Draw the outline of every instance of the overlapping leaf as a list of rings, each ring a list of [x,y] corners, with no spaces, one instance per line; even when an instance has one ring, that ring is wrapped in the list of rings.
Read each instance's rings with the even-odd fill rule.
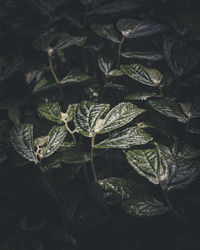
[[[38,109],[39,113],[47,119],[51,121],[59,123],[59,124],[62,123],[61,110],[60,106],[58,102],[45,102],[41,104]]]
[[[147,68],[139,64],[132,64],[130,65],[121,65],[120,68],[124,74],[128,75],[128,76],[137,81],[149,86],[157,86],[161,83],[163,76],[160,72],[156,69]]]
[[[101,24],[93,24],[91,27],[91,28],[95,33],[104,38],[110,40],[115,43],[119,43],[121,41],[119,41],[117,33],[113,24],[99,25]]]
[[[116,133],[105,140],[95,145],[95,148],[128,148],[134,145],[142,145],[146,144],[153,139],[152,137],[143,130],[138,127],[131,127],[117,133]]]
[[[110,70],[112,66],[112,62],[113,64],[112,60],[105,56],[99,56],[98,59],[98,64],[102,72],[106,75],[107,75],[107,74]]]

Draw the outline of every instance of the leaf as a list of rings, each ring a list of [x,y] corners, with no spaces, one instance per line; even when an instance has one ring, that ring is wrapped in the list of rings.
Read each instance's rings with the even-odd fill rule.
[[[105,56],[99,56],[98,59],[98,63],[99,67],[104,74],[107,75],[111,68],[113,63],[112,60]]]
[[[128,102],[124,102],[120,103],[116,106],[110,110],[110,111],[105,117],[99,124],[99,126],[96,130],[97,133],[100,134],[106,133],[121,127],[125,125],[130,122],[140,114],[144,112],[146,110],[142,109],[141,109],[134,105]]]
[[[113,197],[114,196],[125,211],[126,212],[134,216],[140,217],[153,216],[160,215],[168,211],[168,208],[164,207],[164,206],[161,202],[157,200],[146,190],[144,186],[139,183],[124,179],[115,177],[112,177],[107,179],[101,180],[100,179],[99,184],[104,187],[105,190],[108,190],[113,193]]]
[[[143,145],[147,143],[153,139],[152,137],[143,130],[137,127],[131,127],[119,132],[120,133],[116,133],[110,137],[94,146],[96,147],[94,148],[128,148],[134,145]]]
[[[10,132],[10,140],[15,150],[24,158],[35,163],[37,163],[37,159],[35,153],[33,139],[33,125],[31,124],[21,124],[21,125],[14,127]]]
[[[184,123],[188,122],[188,119],[183,112],[179,104],[174,101],[171,99],[167,98],[163,98],[163,99],[156,100],[152,100],[148,101],[151,107],[162,114],[163,114],[169,117],[177,119],[180,122]]]
[[[189,119],[195,118],[199,118],[200,116],[200,99],[198,95],[194,100],[193,103],[180,103],[180,105],[184,113],[188,118]]]
[[[20,114],[19,105],[20,104],[17,103],[9,105],[8,110],[8,115],[10,119],[14,124],[16,126],[18,126],[20,123]]]
[[[129,163],[138,173],[146,178],[151,182],[155,184],[160,184],[161,180],[165,179],[165,172],[161,165],[160,164],[159,156],[156,149],[147,149],[141,150],[137,149],[139,150],[131,150],[127,152],[126,153],[126,157]]]
[[[190,184],[199,176],[200,172],[200,166],[199,162],[193,162],[190,160],[185,159],[182,157],[180,157],[178,153],[174,152],[173,151],[172,149],[160,144],[156,143],[156,145],[161,161],[164,169],[165,167],[167,173],[166,178],[162,181],[164,186],[166,190],[179,189],[184,188]]]
[[[121,65],[120,68],[124,74],[128,75],[128,76],[137,81],[149,86],[157,86],[161,83],[163,76],[158,70],[150,68],[147,68],[139,64],[132,64],[130,65]]]
[[[188,160],[191,160],[200,156],[200,150],[197,150],[193,148],[190,144],[185,144],[187,145],[184,145],[182,149],[178,154],[178,156]]]
[[[123,2],[115,1],[116,2],[106,4],[93,10],[92,13],[101,14],[108,14],[117,13],[123,11],[128,11],[136,9],[142,6],[141,3],[136,2],[124,1]]]
[[[90,137],[92,137],[94,133],[98,131],[97,128],[97,124],[101,118],[104,113],[110,108],[109,104],[98,104],[94,102],[87,101],[83,101],[82,103],[77,105],[76,114],[75,112],[74,122],[75,126],[78,131],[79,132],[85,136]]]
[[[124,75],[122,71],[117,69],[114,69],[110,71],[107,73],[107,76],[112,77],[116,77],[123,76]]]
[[[93,31],[94,32],[100,36],[106,39],[110,40],[115,43],[119,43],[120,42],[118,38],[118,36],[113,24],[109,24],[103,25],[94,24],[90,26]]]
[[[69,104],[67,110],[68,111],[64,114],[65,118],[68,122],[73,120],[75,115],[76,109],[78,104]],[[63,112],[62,115],[63,117]]]
[[[166,26],[162,24],[156,23],[151,20],[147,19],[142,21],[140,20],[133,19],[127,18],[123,18],[125,19],[120,19],[117,23],[117,28],[121,31],[122,35],[128,38],[135,38],[148,36],[163,32],[164,31],[166,30]]]
[[[62,123],[61,110],[60,106],[58,102],[45,102],[41,104],[38,109],[38,112],[47,119],[51,121],[59,123],[59,124]]]
[[[47,137],[45,138],[47,138],[45,146],[43,147],[40,154],[40,158],[45,158],[51,155],[60,147],[64,140],[67,132],[65,126],[54,126],[50,131]]]
[[[146,100],[153,97],[160,97],[157,93],[153,93],[141,92],[137,92],[130,94],[124,97],[125,100]]]
[[[151,61],[158,61],[163,59],[163,55],[157,52],[124,52],[126,53],[121,53],[122,56],[126,58],[133,58],[140,59],[144,60],[143,59]]]
[[[92,78],[88,75],[80,72],[76,70],[73,70],[69,72],[60,82],[61,84],[66,83],[71,83],[69,82],[73,83],[77,82],[78,83],[84,81],[86,81]]]

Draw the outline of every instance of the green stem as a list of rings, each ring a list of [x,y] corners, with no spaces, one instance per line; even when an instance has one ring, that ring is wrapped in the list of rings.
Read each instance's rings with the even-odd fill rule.
[[[119,44],[117,58],[117,68],[118,70],[120,65],[120,61],[121,53],[122,45],[125,39],[125,36],[123,36]]]
[[[90,157],[91,167],[94,179],[94,182],[97,182],[97,177],[95,168],[94,159],[94,146],[95,138],[95,134],[94,134],[91,139],[91,152]]]

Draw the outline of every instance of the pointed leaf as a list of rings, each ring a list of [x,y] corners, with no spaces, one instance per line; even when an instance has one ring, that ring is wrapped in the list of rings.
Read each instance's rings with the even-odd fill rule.
[[[13,128],[10,132],[10,140],[14,148],[21,156],[30,161],[37,163],[37,159],[35,153],[33,139],[33,125],[31,124],[22,124],[18,126]]]
[[[166,98],[162,98],[164,99],[156,100],[150,100],[149,103],[150,104],[152,108],[161,113],[169,117],[175,118],[176,119],[180,122],[185,123],[189,120],[188,119],[183,112],[179,104],[172,100],[173,99]]]
[[[143,130],[137,127],[130,127],[132,128],[128,128],[118,133],[116,133],[107,139],[103,141],[96,145],[95,144],[95,148],[128,148],[134,145],[143,145],[147,143],[153,139],[152,137]]]
[[[64,114],[65,116],[65,118],[68,122],[73,120],[75,115],[76,109],[78,104],[69,104],[67,110],[68,111]],[[62,115],[63,117],[63,112]]]
[[[61,110],[60,106],[58,102],[45,102],[41,104],[38,109],[39,113],[47,119],[51,121],[59,123],[59,124],[62,123],[61,116]]]
[[[94,102],[84,101],[82,103],[77,105],[77,107],[74,119],[75,126],[78,131],[79,132],[85,136],[90,137],[92,137],[94,133],[96,133],[98,130],[98,124],[101,119],[102,115],[109,109],[110,105],[108,104],[99,104]]]
[[[131,19],[127,18],[129,19],[120,19],[117,23],[117,28],[121,31],[122,35],[128,38],[134,38],[148,36],[156,34],[162,32],[166,30],[166,26],[162,25],[163,24],[156,23],[152,21],[147,19],[142,21],[141,20]]]
[[[163,59],[163,55],[157,52],[124,52],[126,53],[121,53],[122,56],[126,58],[133,58],[140,59],[144,60],[143,59],[151,61],[158,61]]]
[[[155,69],[147,68],[139,64],[132,64],[130,65],[121,65],[120,68],[124,74],[128,75],[128,76],[137,81],[149,86],[157,86],[161,83],[163,76],[159,71]]]
[[[78,83],[84,81],[86,81],[92,78],[88,75],[75,70],[70,71],[60,82],[60,83],[64,84],[62,83],[73,83],[77,82]]]
[[[198,95],[194,100],[193,103],[180,103],[182,109],[185,114],[189,119],[194,118],[199,118],[200,116],[200,99]]]
[[[111,68],[113,63],[112,60],[105,56],[99,56],[98,59],[98,64],[102,72],[103,72],[106,76],[108,72],[109,72]]]
[[[124,99],[127,100],[139,100],[143,101],[141,100],[146,100],[153,97],[160,97],[157,93],[153,93],[141,92],[135,92],[126,96],[125,97]]]
[[[121,42],[119,41],[117,33],[113,24],[109,24],[103,25],[94,24],[90,26],[93,31],[94,32],[100,36],[104,38],[112,41],[113,42],[117,43]]]
[[[100,124],[97,133],[100,134],[106,133],[121,127],[132,121],[137,116],[145,111],[144,109],[141,109],[134,105],[130,103],[128,103],[122,102],[113,108],[105,117]]]
[[[100,185],[102,185],[106,191],[107,190],[108,190],[113,193],[113,195],[117,200],[125,211],[126,212],[134,216],[140,217],[160,215],[168,211],[168,208],[164,207],[164,206],[161,202],[157,200],[146,190],[144,186],[136,182],[135,182],[128,180],[115,177],[111,177],[113,178],[106,179],[99,181]]]

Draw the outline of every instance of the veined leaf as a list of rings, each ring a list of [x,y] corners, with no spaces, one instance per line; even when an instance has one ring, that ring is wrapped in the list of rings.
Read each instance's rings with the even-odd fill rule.
[[[33,139],[33,125],[31,124],[22,124],[18,126],[13,128],[10,132],[10,140],[14,148],[20,155],[26,159],[35,163],[37,163],[37,159],[35,153]]]
[[[156,23],[152,21],[147,19],[142,21],[140,20],[126,18],[124,19],[120,19],[117,23],[117,28],[121,31],[122,35],[128,38],[134,38],[148,36],[156,34],[162,32],[166,30],[166,26],[162,25],[163,24]]]
[[[100,36],[104,38],[112,41],[113,42],[117,43],[121,42],[119,41],[117,33],[113,24],[109,24],[103,25],[94,24],[90,26],[93,31],[94,32]]]
[[[132,128],[128,128],[118,133],[116,133],[110,137],[96,145],[95,144],[95,148],[128,148],[134,145],[142,145],[147,143],[153,139],[152,137],[143,130],[137,127],[130,127]]]
[[[76,83],[74,82],[80,83],[78,82],[86,81],[92,78],[88,75],[75,70],[73,70],[69,72],[61,81],[62,85],[64,83],[74,83],[72,82]]]
[[[60,106],[58,102],[45,102],[41,104],[38,109],[39,113],[47,119],[51,121],[59,123],[59,124],[62,123],[61,110]]]
[[[98,124],[101,119],[102,115],[109,109],[110,105],[108,104],[98,104],[94,102],[87,101],[83,101],[82,103],[77,105],[76,111],[74,119],[75,126],[78,131],[82,134],[88,137],[92,137],[94,133],[98,132]]]
[[[65,114],[64,112],[65,118],[68,122],[73,120],[73,119],[75,115],[76,109],[78,104],[69,104],[67,110],[67,111]],[[62,115],[63,117],[63,112]]]
[[[163,59],[163,55],[157,52],[124,52],[126,53],[121,53],[122,56],[126,58],[133,58],[140,59],[144,60],[142,59],[153,61],[158,61]]]
[[[98,59],[98,64],[102,72],[103,72],[106,76],[108,72],[109,72],[111,68],[113,63],[112,60],[105,56],[99,56]]]
[[[169,117],[175,118],[176,119],[180,122],[184,123],[188,122],[188,119],[183,112],[179,104],[172,100],[173,99],[166,98],[162,98],[164,99],[156,100],[150,100],[149,103],[150,104],[152,108],[161,113]]]
[[[97,131],[98,134],[101,134],[106,133],[121,127],[132,121],[137,116],[145,111],[144,109],[141,109],[134,105],[128,102],[127,103],[123,102],[122,102],[110,110],[109,112],[101,122]]]
[[[161,83],[163,76],[159,71],[155,69],[147,68],[139,64],[132,64],[130,65],[121,65],[120,68],[124,74],[128,75],[128,76],[137,81],[149,86],[157,86]]]
[[[143,101],[141,100],[146,100],[152,97],[158,97],[160,96],[156,93],[139,92],[136,92],[131,94],[130,94],[124,97],[126,98],[123,99],[128,100],[139,100]]]
[[[128,213],[134,216],[140,217],[153,216],[160,215],[168,211],[168,208],[164,206],[161,202],[157,200],[146,190],[144,186],[136,182],[135,182],[128,180],[115,177],[111,177],[113,178],[104,179],[99,181],[99,184],[103,186],[105,190],[107,190],[111,191],[116,200],[120,203],[121,207]]]
[[[165,173],[165,171],[160,163],[160,161],[159,156],[156,149],[147,149],[143,150],[131,150],[127,152],[126,153],[126,157],[130,165],[141,175],[145,177],[151,182],[155,184],[160,184],[160,180],[161,181],[166,178]]]
[[[44,148],[43,146],[41,153],[42,153],[40,157],[43,158],[45,158],[51,155],[52,154],[60,147],[64,140],[67,132],[65,126],[54,126],[50,131],[47,137],[46,144]]]

